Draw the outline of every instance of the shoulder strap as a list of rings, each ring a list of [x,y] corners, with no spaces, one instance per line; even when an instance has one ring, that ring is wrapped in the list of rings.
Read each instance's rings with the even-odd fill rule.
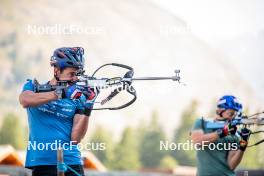
[[[205,128],[205,121],[203,117],[202,116],[201,122],[202,130],[206,129]]]

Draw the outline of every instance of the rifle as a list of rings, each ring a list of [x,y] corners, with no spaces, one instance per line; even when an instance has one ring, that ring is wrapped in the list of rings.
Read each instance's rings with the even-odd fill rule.
[[[103,105],[112,99],[122,91],[126,90],[126,92],[134,97],[131,100],[124,104],[116,107],[93,108],[93,110],[117,110],[125,108],[129,106],[135,102],[137,98],[136,90],[132,85],[132,81],[138,81],[169,80],[176,81],[180,84],[180,70],[175,70],[175,75],[166,77],[134,77],[134,69],[131,67],[123,64],[113,63],[109,63],[101,66],[95,70],[91,76],[85,75],[84,70],[80,70],[77,75],[78,76],[78,80],[75,85],[88,89],[89,88],[94,89],[97,95],[101,89],[106,89],[110,87],[116,87],[107,97],[100,102],[95,102]],[[101,78],[96,78],[95,75],[97,72],[107,66],[112,66],[122,68],[127,70],[123,77]],[[66,88],[69,82],[65,81],[58,81],[56,85],[43,84],[39,84],[35,78],[34,81],[34,92],[38,93],[39,92],[47,92],[56,90],[58,88]]]
[[[263,114],[264,114],[264,110],[263,112],[256,113],[252,115],[248,116],[246,115],[242,115],[242,114],[238,116],[231,120],[231,122],[230,122],[232,126],[236,126],[243,125],[243,127],[252,126],[250,125],[255,125],[259,126],[264,125],[264,116],[259,116]],[[206,128],[210,129],[214,129],[217,130],[217,129],[221,129],[229,122],[222,121],[218,121],[216,122],[207,122],[206,124]],[[257,145],[264,142],[264,139],[263,139],[249,146],[248,147],[256,146]],[[264,130],[257,130],[259,131],[254,131],[250,133],[253,134],[264,133]]]

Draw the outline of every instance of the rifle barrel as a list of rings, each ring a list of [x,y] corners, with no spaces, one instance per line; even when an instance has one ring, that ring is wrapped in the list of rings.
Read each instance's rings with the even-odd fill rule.
[[[264,125],[264,118],[251,118],[249,119],[242,119],[241,122],[243,124],[254,125],[252,124],[260,125]]]
[[[132,81],[137,80],[135,81],[140,80],[171,80],[176,81],[180,80],[180,77],[139,77],[135,78],[132,78]]]

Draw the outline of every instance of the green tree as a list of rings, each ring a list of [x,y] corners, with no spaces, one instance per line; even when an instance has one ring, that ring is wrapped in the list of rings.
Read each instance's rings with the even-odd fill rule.
[[[167,153],[167,151],[160,150],[160,141],[165,141],[166,138],[163,130],[159,124],[158,120],[158,116],[157,112],[153,112],[151,121],[149,125],[147,126],[145,130],[141,129],[140,131],[141,135],[139,149],[140,156],[140,160],[143,166],[147,168],[152,168],[159,167],[160,165],[161,160]]]
[[[134,130],[130,128],[126,128],[123,133],[120,141],[115,149],[115,155],[116,153],[115,162],[115,166],[114,168],[118,170],[135,170],[139,168],[140,166],[139,156],[138,149],[138,142],[136,138],[135,132]]]
[[[164,156],[166,157],[163,157],[162,161],[161,159],[160,167],[166,169],[172,169],[176,167],[177,166],[177,162],[172,156],[168,155]]]
[[[22,124],[20,118],[19,118],[15,115],[11,113],[10,113],[6,115],[5,115],[2,126],[0,132],[0,144],[9,144],[13,146],[13,147],[17,149],[21,149],[25,148],[26,144],[26,141],[25,132]]]
[[[91,143],[96,144],[105,144],[105,150],[96,150],[92,151],[97,157],[106,167],[111,169],[113,167],[114,155],[114,142],[112,141],[112,137],[111,133],[106,130],[102,127],[98,126],[92,136],[90,140]]]
[[[174,143],[183,143],[188,142],[189,139],[190,141],[190,132],[193,125],[195,121],[198,116],[197,114],[197,110],[198,102],[194,100],[190,103],[190,104],[183,112],[181,116],[181,125],[175,130],[173,140]],[[187,150],[189,151],[183,150],[179,150],[175,151],[171,151],[171,155],[178,161],[180,165],[184,165],[195,166],[196,162],[195,155],[195,151],[193,150]]]

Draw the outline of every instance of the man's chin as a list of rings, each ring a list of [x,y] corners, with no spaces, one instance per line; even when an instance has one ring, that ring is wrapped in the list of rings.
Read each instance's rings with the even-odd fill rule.
[[[219,121],[230,121],[234,118],[226,118],[220,117],[216,117],[216,120]]]
[[[74,84],[75,82],[71,80],[61,79],[58,81],[63,81],[68,82],[66,83],[70,86]]]
[[[229,119],[221,117],[216,117],[216,120],[219,121],[228,121]]]

